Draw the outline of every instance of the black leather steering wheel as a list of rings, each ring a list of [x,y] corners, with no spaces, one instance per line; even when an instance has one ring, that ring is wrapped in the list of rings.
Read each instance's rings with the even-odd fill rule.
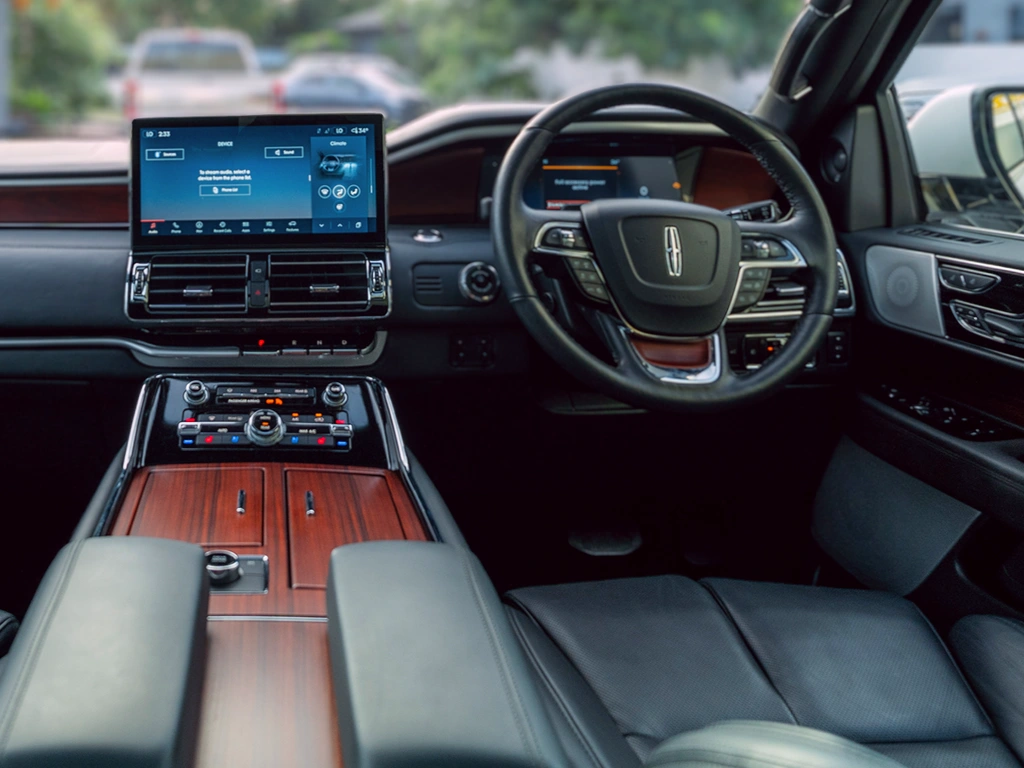
[[[656,410],[695,411],[735,405],[765,396],[797,376],[826,338],[835,305],[837,272],[836,243],[827,210],[809,175],[784,143],[752,118],[707,96],[682,88],[658,85],[617,85],[574,95],[547,108],[525,125],[507,152],[498,173],[493,197],[492,236],[509,299],[528,332],[568,372],[600,391],[631,404]],[[747,148],[777,183],[792,207],[784,220],[770,223],[736,221],[716,209],[675,201],[646,199],[602,199],[584,204],[579,210],[539,211],[525,204],[523,188],[555,136],[565,127],[601,109],[637,103],[674,109],[713,124]],[[757,370],[739,375],[730,370],[724,325],[742,287],[765,279],[777,267],[806,267],[810,277],[803,313],[786,345]],[[608,348],[610,363],[587,350],[549,312],[530,275],[532,263],[542,260],[556,265],[576,286],[569,294]]]

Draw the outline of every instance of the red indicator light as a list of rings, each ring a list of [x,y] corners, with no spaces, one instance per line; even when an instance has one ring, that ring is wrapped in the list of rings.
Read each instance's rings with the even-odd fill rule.
[[[258,342],[258,347],[262,347],[265,346],[265,340],[263,339],[259,339]]]
[[[205,437],[204,442],[207,444],[212,444],[213,442],[214,437],[213,435],[209,435]]]
[[[343,419],[336,419],[336,424],[345,424],[347,420]]]
[[[325,445],[326,443],[326,438],[324,437],[319,437],[317,440],[317,444],[320,445]]]
[[[197,418],[193,417],[189,417],[184,420],[187,422],[195,422]]]

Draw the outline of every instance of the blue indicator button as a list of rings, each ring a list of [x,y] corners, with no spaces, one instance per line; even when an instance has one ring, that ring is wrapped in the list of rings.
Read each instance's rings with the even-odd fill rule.
[[[240,441],[240,437],[241,436],[235,435],[231,437],[231,442],[233,443],[237,443]]]
[[[338,439],[336,442],[336,446],[346,448],[350,445],[349,444],[348,440],[346,440]]]
[[[182,439],[182,444],[185,445],[194,445],[196,441],[192,438]]]
[[[299,444],[299,440],[300,440],[299,436],[292,436],[290,439],[291,444],[295,445]]]

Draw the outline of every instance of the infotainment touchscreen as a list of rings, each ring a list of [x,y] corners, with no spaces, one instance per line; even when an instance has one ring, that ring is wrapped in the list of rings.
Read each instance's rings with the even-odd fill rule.
[[[133,124],[133,240],[137,246],[200,243],[232,247],[244,243],[287,244],[330,243],[340,245],[385,242],[385,175],[382,116],[374,114],[135,120]]]

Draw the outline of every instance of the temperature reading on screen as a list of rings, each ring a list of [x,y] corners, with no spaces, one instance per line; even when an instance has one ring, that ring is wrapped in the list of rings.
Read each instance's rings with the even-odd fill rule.
[[[352,134],[364,134],[368,133],[370,129],[367,127],[352,127]]]

